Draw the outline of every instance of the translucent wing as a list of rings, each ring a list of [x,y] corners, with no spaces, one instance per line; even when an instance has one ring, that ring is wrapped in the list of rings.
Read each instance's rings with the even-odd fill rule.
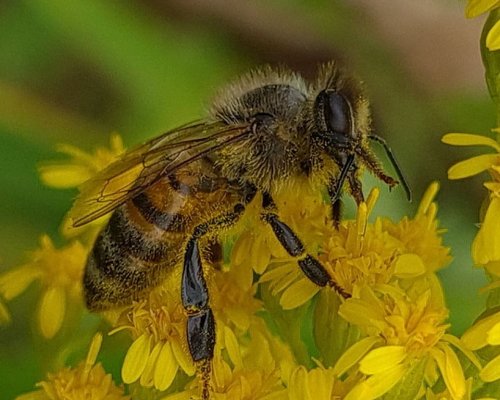
[[[80,188],[80,193],[69,214],[73,221],[73,226],[77,227],[88,223],[110,212],[125,202],[141,193],[162,177],[189,163],[199,159],[207,154],[243,138],[247,134],[248,125],[228,125],[221,122],[196,122],[168,132],[147,142],[124,154],[122,158],[111,164],[96,176],[83,184]]]

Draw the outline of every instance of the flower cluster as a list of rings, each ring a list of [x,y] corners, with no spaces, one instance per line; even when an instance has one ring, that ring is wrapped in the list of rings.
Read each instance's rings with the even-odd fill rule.
[[[30,255],[31,261],[7,272],[0,276],[0,294],[8,301],[16,297],[26,290],[34,281],[39,281],[41,285],[41,293],[37,318],[40,331],[45,338],[49,339],[55,336],[62,327],[64,323],[71,315],[66,309],[81,308],[81,283],[84,264],[88,250],[76,239],[64,247],[57,249],[47,234],[40,237],[40,247]]]
[[[113,381],[111,375],[106,373],[100,363],[96,364],[96,360],[102,343],[102,336],[99,332],[94,337],[90,346],[86,359],[73,368],[65,368],[55,373],[49,373],[46,380],[42,381],[37,384],[39,390],[21,395],[16,398],[19,400],[50,400],[59,399],[76,400],[81,399],[104,400],[130,400],[130,396],[125,395],[123,387],[116,386]]]
[[[471,247],[471,255],[476,266],[482,267],[486,270],[490,283],[485,289],[489,294],[487,309],[469,329],[462,336],[462,342],[469,351],[475,351],[484,366],[480,369],[479,376],[482,385],[475,381],[475,386],[481,386],[480,393],[498,393],[500,382],[500,357],[498,353],[500,342],[500,314],[497,310],[499,304],[498,295],[500,283],[500,128],[492,129],[493,136],[464,133],[449,133],[442,138],[443,142],[455,146],[481,146],[491,149],[487,153],[472,157],[456,164],[449,168],[448,173],[449,179],[462,179],[485,172],[489,173],[490,179],[483,184],[486,189],[486,196],[480,211],[479,228]],[[499,100],[497,94],[500,88],[496,66],[500,41],[499,1],[483,0],[469,0],[466,13],[468,17],[474,17],[490,10],[490,17],[485,25],[486,38],[482,48],[483,54],[488,54],[484,59],[487,75],[487,80],[492,98],[497,104],[497,111]],[[500,118],[500,111],[496,118]]]
[[[500,154],[500,143],[492,138],[486,136],[462,133],[449,133],[442,138],[445,143],[457,146],[485,146],[490,148],[494,151],[467,159],[456,164],[449,169],[448,173],[449,179],[459,179],[464,178],[488,171],[492,179],[484,183],[487,193],[482,214],[482,221],[471,248],[471,254],[476,265],[486,268],[492,283],[486,288],[492,291],[500,287]],[[463,342],[471,350],[478,350],[490,346],[500,346],[500,312],[498,312],[480,319],[463,334]],[[485,382],[492,382],[500,380],[500,356],[491,357],[487,355],[483,357],[487,363],[480,373],[480,378]],[[493,132],[498,134],[499,130],[494,128]]]
[[[460,338],[451,334],[446,301],[438,272],[451,262],[450,249],[443,244],[443,229],[438,226],[436,196],[440,185],[432,183],[422,197],[416,214],[396,220],[373,214],[380,193],[376,187],[357,208],[354,218],[345,218],[334,224],[330,217],[330,205],[321,187],[305,179],[294,180],[273,193],[279,218],[299,235],[307,253],[322,263],[333,285],[322,288],[312,283],[299,268],[299,258],[287,254],[269,225],[263,221],[260,195],[248,206],[242,221],[234,229],[219,236],[224,249],[222,261],[214,261],[202,250],[203,266],[209,293],[209,303],[216,321],[216,341],[213,359],[194,363],[188,350],[187,333],[188,314],[181,302],[181,265],[173,266],[162,283],[132,302],[101,313],[99,330],[109,333],[109,343],[122,349],[121,374],[113,379],[96,360],[103,338],[94,325],[87,322],[82,300],[82,275],[94,239],[106,220],[106,216],[75,230],[67,217],[62,223],[63,243],[58,248],[46,234],[41,237],[39,248],[30,254],[27,262],[0,275],[0,322],[9,322],[10,315],[5,304],[35,285],[40,293],[37,311],[38,329],[43,341],[65,345],[52,356],[60,362],[80,350],[78,341],[69,341],[69,336],[93,337],[86,359],[72,367],[57,368],[38,383],[35,391],[21,395],[17,399],[88,400],[150,399],[185,400],[196,398],[223,400],[276,400],[439,399],[460,400],[491,398],[500,392],[500,315],[498,311],[500,286],[500,141],[487,136],[451,133],[444,136],[443,142],[458,146],[478,145],[490,147],[493,151],[458,163],[449,169],[449,179],[459,179],[487,171],[491,178],[484,185],[487,191],[479,228],[471,250],[475,264],[484,268],[490,278],[488,310]],[[87,153],[67,144],[57,149],[70,160],[43,164],[39,170],[43,183],[56,188],[73,188],[95,175],[125,151],[120,137],[113,134],[109,148]],[[470,0],[466,9],[469,17],[498,8],[500,1]],[[495,24],[487,34],[486,44],[490,50],[500,49],[500,25]]]
[[[449,249],[443,246],[434,199],[439,185],[432,184],[424,196],[416,215],[396,222],[382,216],[369,222],[378,197],[378,189],[372,190],[366,202],[359,205],[355,219],[344,219],[335,227],[329,217],[329,206],[319,188],[304,180],[282,188],[276,199],[280,218],[301,235],[306,251],[321,260],[332,280],[351,298],[345,300],[329,289],[321,289],[309,281],[298,268],[297,261],[284,250],[268,225],[261,222],[258,198],[249,207],[245,218],[233,235],[221,237],[232,247],[227,246],[226,262],[207,268],[210,301],[217,323],[215,355],[211,363],[193,363],[189,355],[186,337],[187,315],[180,300],[180,267],[145,297],[129,305],[103,313],[113,338],[125,334],[131,339],[122,364],[121,380],[132,395],[139,398],[148,391],[162,392],[166,399],[187,399],[197,394],[208,394],[215,399],[306,398],[375,398],[396,390],[419,370],[421,380],[415,380],[408,393],[417,393],[443,383],[453,399],[462,399],[466,391],[465,374],[454,350],[462,347],[459,339],[447,333],[447,311],[442,290],[435,273],[450,262]],[[75,317],[81,317],[81,278],[90,244],[88,232],[81,231],[69,244],[57,250],[47,236],[42,237],[41,248],[33,253],[29,262],[0,276],[0,292],[7,301],[20,294],[35,280],[40,281],[42,293],[39,310],[40,330],[47,340],[57,335],[62,327],[76,325]],[[65,181],[61,166],[42,169],[43,179],[53,184],[59,175],[58,187],[67,187],[76,183],[73,174]],[[300,333],[302,322],[312,304],[315,329],[312,342],[306,345]],[[49,376],[48,381],[39,384],[45,391],[62,384],[74,370],[66,368]],[[73,163],[81,166],[83,153],[72,150]],[[479,369],[479,363],[467,349],[462,350]],[[103,165],[86,158],[86,167]],[[65,311],[76,304],[80,307],[79,313]],[[101,368],[95,375],[109,380]],[[311,355],[315,348],[321,351],[313,359]],[[339,335],[350,340],[336,341]]]

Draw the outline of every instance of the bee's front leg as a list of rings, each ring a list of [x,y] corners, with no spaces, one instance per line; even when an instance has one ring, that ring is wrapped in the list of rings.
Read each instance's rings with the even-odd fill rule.
[[[331,278],[325,269],[317,259],[305,252],[304,246],[298,237],[288,225],[281,221],[276,213],[276,207],[274,202],[268,193],[264,193],[263,200],[263,205],[264,211],[261,218],[270,225],[277,239],[290,256],[297,258],[297,262],[302,271],[306,276],[310,280],[317,285],[323,287],[327,285],[331,287],[345,299],[351,296]]]

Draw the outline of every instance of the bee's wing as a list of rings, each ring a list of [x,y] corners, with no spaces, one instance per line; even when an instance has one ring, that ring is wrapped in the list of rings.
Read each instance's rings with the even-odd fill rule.
[[[197,122],[166,133],[159,137],[153,139],[126,153],[118,160],[110,165],[80,187],[80,192],[69,214],[72,219],[74,228],[86,224],[110,212],[125,202],[141,193],[162,177],[189,163],[199,159],[209,153],[241,139],[247,134],[248,125],[228,125],[221,122]]]

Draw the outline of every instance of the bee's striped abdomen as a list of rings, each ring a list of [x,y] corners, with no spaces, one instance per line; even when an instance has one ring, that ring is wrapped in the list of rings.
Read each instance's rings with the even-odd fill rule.
[[[228,199],[223,190],[217,191],[216,184],[208,184],[206,177],[199,173],[194,182],[185,183],[176,177],[164,177],[153,186],[118,208],[112,215],[106,227],[99,235],[89,256],[84,276],[85,297],[88,308],[92,310],[100,310],[129,303],[133,300],[141,297],[144,292],[159,284],[169,271],[181,263],[184,244],[195,226],[206,217],[207,211],[214,207],[220,208]],[[195,191],[207,201],[200,203],[200,198],[195,196]]]
[[[99,235],[89,256],[84,277],[85,294],[87,305],[90,309],[99,310],[122,304],[126,304],[139,297],[145,291],[159,284],[161,280],[178,261],[185,235],[188,220],[178,212],[180,207],[187,200],[171,189],[166,181],[163,180],[147,191],[121,206],[113,213],[106,227]],[[157,203],[163,204],[162,209]],[[170,208],[169,212],[164,208]]]

